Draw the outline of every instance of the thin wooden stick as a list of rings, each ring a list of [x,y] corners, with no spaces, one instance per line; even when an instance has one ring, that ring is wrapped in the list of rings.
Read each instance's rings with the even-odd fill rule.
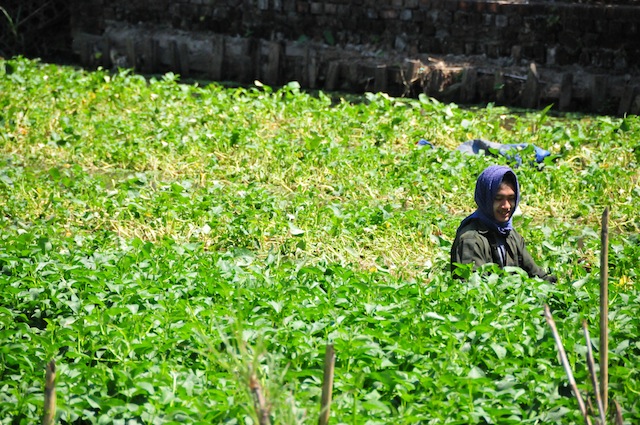
[[[42,425],[53,425],[54,423],[56,407],[56,402],[55,381],[56,369],[55,360],[52,359],[46,366],[44,400],[44,407],[43,412]]]
[[[622,411],[621,407],[617,401],[618,400],[613,400],[614,405],[615,409],[615,425],[624,425],[623,422]]]
[[[586,398],[586,409],[588,414],[590,415],[594,414],[595,410],[595,409],[592,404],[591,398],[587,397]],[[596,421],[596,425],[602,425],[597,421]]]
[[[599,388],[598,381],[595,369],[595,363],[592,350],[590,336],[589,337],[588,326],[585,319],[583,322],[583,329],[585,337],[587,348],[587,362],[593,388],[595,395],[597,407],[598,407],[600,420],[602,425],[606,425],[606,418],[602,399]]]
[[[602,398],[604,413],[608,411],[608,237],[608,230],[609,208],[605,207],[602,217],[601,242],[600,275],[600,338],[599,342],[600,366],[600,373],[601,377],[600,386],[600,393]]]
[[[576,398],[581,412],[584,418],[586,425],[592,425],[591,421],[588,415],[585,404],[579,392],[569,363],[561,340],[548,305],[544,304],[544,311],[545,317],[552,331],[558,350],[562,364],[564,368],[575,397]]]
[[[253,395],[254,399],[254,405],[257,415],[258,415],[259,425],[270,425],[269,410],[265,399],[262,393],[261,387],[256,375],[255,372],[251,372],[249,383],[250,389]]]
[[[332,391],[334,374],[335,358],[335,352],[332,344],[328,344],[326,348],[324,364],[324,372],[322,392],[321,407],[320,415],[318,423],[320,425],[327,425],[329,421],[330,407],[332,396]]]

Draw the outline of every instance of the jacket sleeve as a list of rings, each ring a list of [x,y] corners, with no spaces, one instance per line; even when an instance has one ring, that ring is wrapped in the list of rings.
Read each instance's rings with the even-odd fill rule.
[[[549,282],[554,283],[558,280],[556,277],[537,265],[531,255],[528,251],[525,242],[521,237],[520,239],[519,247],[518,247],[521,257],[521,263],[520,267],[527,272],[530,277],[538,277]]]
[[[470,237],[468,233],[461,237],[454,244],[451,255],[452,268],[453,270],[453,263],[468,264],[474,264],[474,270],[485,264],[493,262],[490,247],[487,243],[483,243],[482,239],[478,237]]]

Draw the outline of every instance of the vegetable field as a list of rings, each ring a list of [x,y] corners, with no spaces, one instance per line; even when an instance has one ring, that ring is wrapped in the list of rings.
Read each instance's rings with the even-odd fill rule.
[[[544,303],[550,306],[582,394],[590,394],[582,320],[588,321],[597,360],[599,327],[600,215],[610,206],[609,285],[609,396],[622,406],[625,423],[640,424],[640,184],[640,118],[556,115],[549,108],[534,112],[500,107],[465,108],[428,98],[398,99],[375,93],[358,98],[332,93],[303,93],[295,82],[278,89],[265,86],[238,87],[182,81],[174,74],[145,78],[130,71],[85,71],[18,58],[0,62],[0,424],[38,424],[43,413],[45,365],[55,359],[58,424],[258,424],[249,377],[256,375],[273,424],[316,424],[319,418],[325,346],[333,343],[336,357],[330,424],[567,424],[583,422],[543,314]],[[554,286],[515,270],[473,274],[463,283],[449,275],[449,250],[459,221],[474,210],[473,189],[477,175],[489,164],[511,164],[508,157],[463,154],[455,148],[474,137],[502,143],[530,143],[552,152],[541,164],[534,162],[532,145],[520,153],[524,163],[515,169],[522,187],[521,214],[513,220],[539,264],[553,269],[560,281]],[[428,139],[434,147],[415,144]]]

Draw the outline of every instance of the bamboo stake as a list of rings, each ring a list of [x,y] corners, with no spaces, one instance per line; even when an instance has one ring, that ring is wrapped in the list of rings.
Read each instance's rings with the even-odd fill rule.
[[[600,393],[602,398],[604,413],[608,411],[608,236],[608,230],[609,208],[605,207],[602,217],[601,242],[600,275],[600,338],[599,342],[600,362],[600,373],[601,377],[600,386]]]
[[[332,344],[328,344],[326,348],[324,366],[324,372],[322,392],[321,407],[320,415],[318,423],[320,425],[327,425],[329,420],[330,407],[332,396],[332,390],[334,373],[335,357],[335,352]]]
[[[589,415],[590,415],[594,414],[595,410],[595,409],[592,404],[591,398],[587,397],[586,398],[586,408]],[[596,420],[596,425],[607,425],[605,424],[601,424],[597,421]]]
[[[544,304],[544,315],[552,331],[558,350],[562,364],[564,368],[575,397],[577,400],[579,408],[584,418],[586,425],[592,425],[591,421],[588,415],[585,404],[578,390],[577,385],[575,380],[562,343],[548,305]]]
[[[250,376],[249,386],[254,398],[254,406],[258,415],[259,425],[270,425],[269,410],[265,399],[262,393],[260,384],[254,371]]]
[[[617,400],[613,400],[613,401],[615,408],[615,425],[624,425],[623,423],[622,410]]]
[[[42,425],[53,425],[55,416],[56,406],[55,378],[56,370],[55,360],[52,359],[46,366],[45,383],[43,416],[42,421]]]
[[[583,329],[585,337],[587,348],[587,362],[589,371],[596,400],[597,408],[598,406],[600,420],[602,425],[606,425],[606,418],[602,398],[599,389],[598,381],[595,369],[595,363],[592,350],[590,337],[586,320],[583,320]]]

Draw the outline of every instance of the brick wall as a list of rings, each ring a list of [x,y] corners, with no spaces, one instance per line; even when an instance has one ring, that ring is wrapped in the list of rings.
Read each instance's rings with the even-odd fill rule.
[[[640,6],[625,4],[551,2],[456,0],[235,0],[112,0],[75,0],[73,26],[77,29],[96,34],[102,33],[111,22],[146,23],[184,31],[208,31],[222,34],[271,40],[308,40],[335,45],[368,45],[382,50],[411,55],[421,54],[485,55],[489,58],[513,58],[533,61],[545,65],[567,65],[574,64],[620,73],[640,70]]]
[[[174,71],[182,76],[251,84],[255,79],[274,86],[296,80],[305,88],[354,92],[383,91],[395,96],[415,96],[421,92],[442,100],[466,104],[490,102],[533,108],[554,104],[557,109],[617,114],[640,113],[640,6],[636,0],[617,0],[617,4],[538,1],[425,0],[137,0],[74,0],[72,15],[73,49],[85,66],[130,67],[148,73]]]

